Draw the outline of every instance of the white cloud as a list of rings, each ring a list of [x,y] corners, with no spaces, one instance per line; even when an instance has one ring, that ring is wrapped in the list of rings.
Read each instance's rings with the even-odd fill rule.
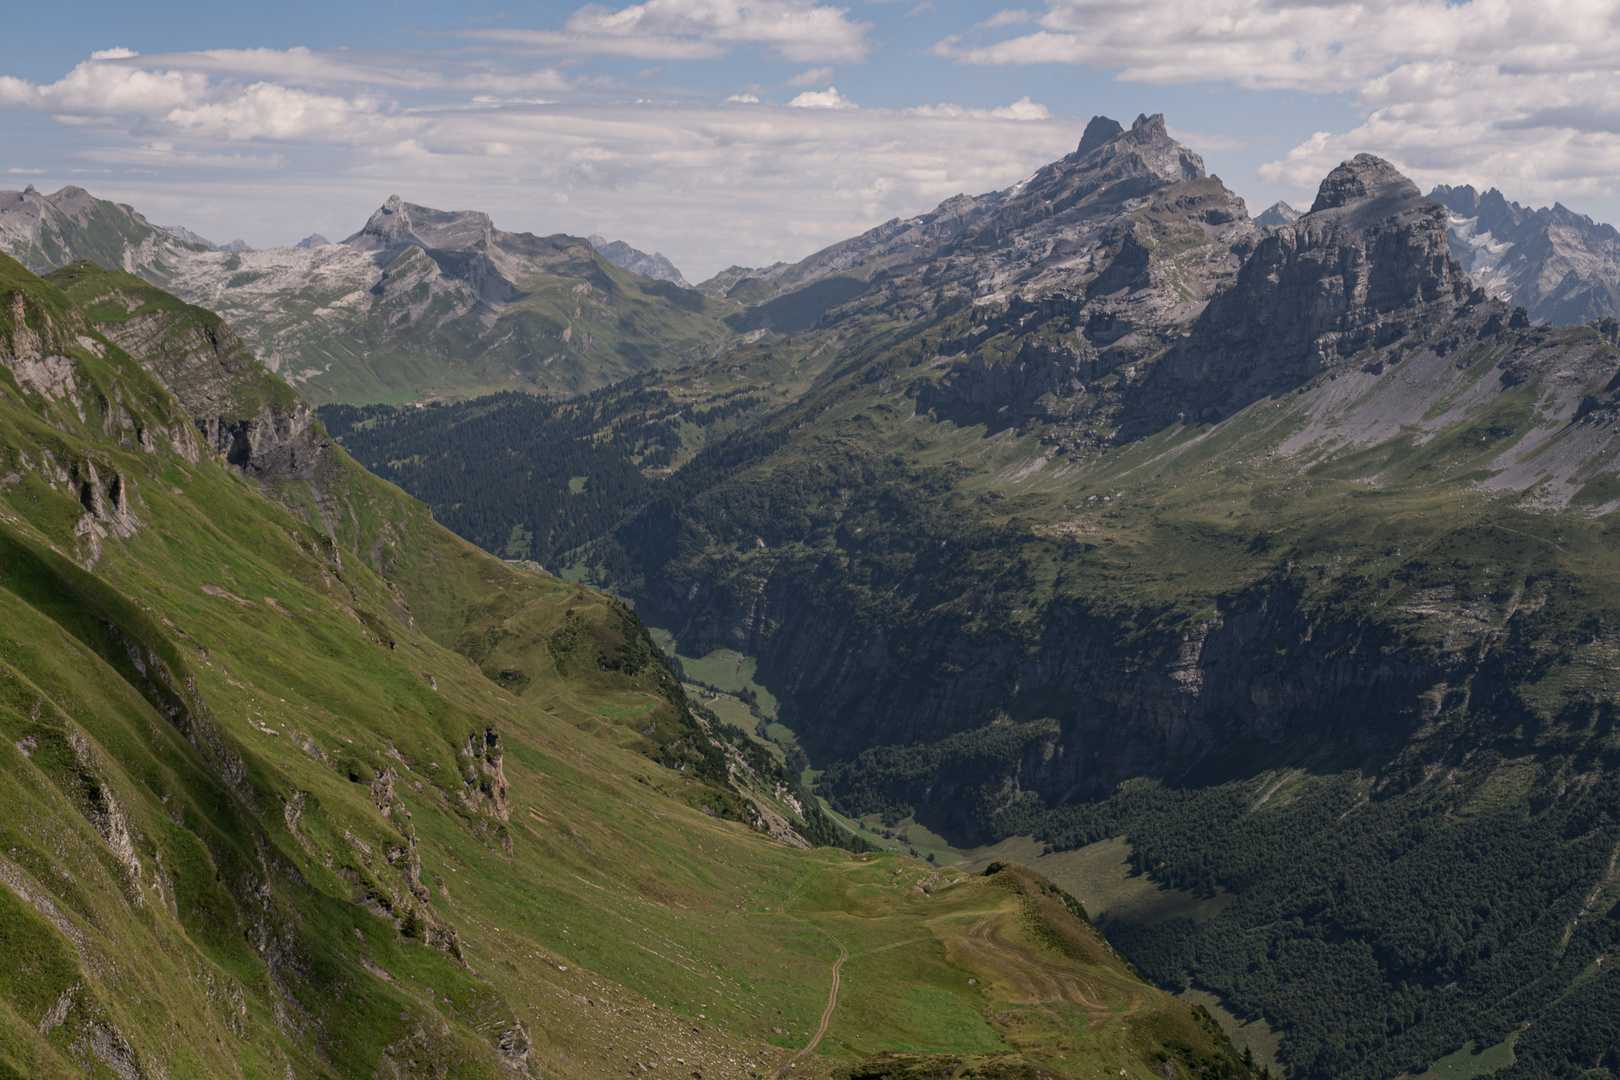
[[[237,82],[254,79],[296,84],[308,88],[333,88],[356,85],[423,92],[477,92],[503,94],[567,92],[582,84],[554,68],[521,68],[480,59],[461,59],[439,55],[422,57],[346,49],[315,50],[304,47],[284,48],[217,49],[140,57],[138,68],[200,73]]]
[[[303,140],[338,142],[398,136],[421,124],[418,119],[388,115],[380,98],[366,93],[352,97],[319,93],[270,81],[243,84],[211,79],[204,70],[154,70],[119,60],[90,60],[81,63],[56,83],[36,84],[10,76],[0,76],[0,106],[49,114],[62,120],[134,119],[139,127],[226,141]]]
[[[796,96],[788,102],[788,107],[819,109],[854,109],[858,107],[854,102],[845,97],[834,87],[830,86],[826,91],[806,91]]]
[[[788,62],[861,62],[867,57],[870,24],[849,19],[847,10],[803,0],[649,0],[617,9],[590,3],[570,15],[561,31],[500,29],[462,31],[460,35],[537,53],[579,56],[604,55],[645,59],[684,60],[714,59],[742,46],[764,46]]]
[[[731,95],[724,99],[727,102],[733,103],[756,104],[760,102],[760,98],[754,94],[746,93]]]
[[[1032,20],[1034,16],[1027,9],[1018,8],[1014,9],[1005,9],[994,14],[976,25],[981,28],[991,28],[1026,23]]]
[[[1465,3],[1431,0],[1170,0],[1149,5],[1108,0],[1050,0],[1034,31],[997,41],[965,44],[962,37],[945,38],[932,51],[970,65],[1065,63],[1117,71],[1123,80],[1162,84],[1215,81],[1249,88],[1347,94],[1360,110],[1364,121],[1350,131],[1318,134],[1260,170],[1261,179],[1309,190],[1340,160],[1366,150],[1394,160],[1420,183],[1473,181],[1538,201],[1620,194],[1620,54],[1612,47],[1620,28],[1620,5],[1613,0],[1471,0]]]
[[[990,115],[1000,118],[1023,121],[1048,119],[1050,111],[1043,105],[1034,102],[1026,95],[1017,102],[990,110]]]
[[[129,58],[138,55],[135,51],[122,47],[116,47],[108,49],[93,51],[90,58],[94,60]]]
[[[970,109],[951,103],[915,107],[905,111],[913,115],[932,117],[956,118],[997,119],[1024,121],[1049,119],[1052,115],[1045,105],[1032,102],[1027,95],[1010,105],[987,109]]]
[[[834,68],[825,66],[808,69],[786,80],[785,85],[791,87],[806,87],[830,82],[834,74]]]
[[[155,142],[132,147],[102,147],[76,152],[73,157],[103,164],[118,164],[143,167],[166,167],[226,169],[240,171],[257,171],[283,169],[289,161],[283,154],[258,155],[236,153],[228,154],[176,149],[171,143]]]
[[[33,168],[11,167],[7,169],[7,174],[22,175],[45,175],[47,170]]]

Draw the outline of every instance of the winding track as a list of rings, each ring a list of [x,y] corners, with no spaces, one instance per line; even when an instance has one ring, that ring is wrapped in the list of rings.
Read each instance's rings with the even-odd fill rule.
[[[812,1052],[825,1035],[832,1015],[836,1007],[840,983],[840,972],[849,955],[842,944],[833,939],[838,944],[840,956],[833,964],[828,999],[815,1034],[808,1043],[769,1075],[768,1080],[778,1080],[782,1073],[800,1059]]]

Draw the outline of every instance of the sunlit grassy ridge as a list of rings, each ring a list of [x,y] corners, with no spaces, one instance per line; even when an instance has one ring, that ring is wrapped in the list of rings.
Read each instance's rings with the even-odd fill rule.
[[[723,1077],[766,1076],[811,1043],[828,1008],[834,961],[848,954],[826,1032],[792,1074],[830,1077],[889,1049],[928,1054],[940,1067],[1005,1075],[1087,1075],[1244,1074],[1229,1045],[1188,1007],[1143,985],[1046,882],[1018,868],[974,878],[895,856],[806,847],[794,829],[816,832],[766,754],[693,711],[635,614],[596,591],[504,565],[443,531],[421,504],[362,472],[312,430],[313,465],[249,480],[205,448],[182,404],[57,288],[0,259],[0,750],[6,780],[0,786],[0,1074],[22,1077],[608,1076],[657,1071]],[[161,375],[203,313],[176,306],[148,364]],[[107,297],[128,285],[79,268],[67,285]]]

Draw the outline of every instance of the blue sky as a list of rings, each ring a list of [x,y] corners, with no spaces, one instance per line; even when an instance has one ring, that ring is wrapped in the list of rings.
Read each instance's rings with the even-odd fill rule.
[[[1072,148],[1089,116],[1165,112],[1170,128],[1257,211],[1279,197],[1306,204],[1326,169],[1361,149],[1388,155],[1423,184],[1472,182],[1539,205],[1556,199],[1607,221],[1620,215],[1620,88],[1613,51],[1620,1],[1558,0],[1535,5],[1497,0],[1162,0],[1046,0],[1014,6],[949,0],[819,3],[814,0],[649,0],[637,5],[288,2],[270,5],[62,3],[13,7],[0,43],[0,186],[75,184],[134,205],[153,220],[259,246],[291,242],[314,230],[340,239],[391,193],[431,206],[486,209],[503,229],[602,234],[669,255],[694,281],[730,264],[793,259],[891,217],[924,211],[950,195],[1004,187]]]

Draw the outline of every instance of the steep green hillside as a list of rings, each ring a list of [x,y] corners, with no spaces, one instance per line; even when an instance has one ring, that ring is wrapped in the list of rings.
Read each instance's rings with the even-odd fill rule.
[[[1516,1075],[1573,1075],[1620,1060],[1620,819],[1615,510],[1620,507],[1617,325],[1542,327],[1475,288],[1449,253],[1446,212],[1378,158],[1360,157],[1333,171],[1300,221],[1266,230],[1151,117],[1126,130],[1110,124],[1018,189],[959,208],[946,236],[883,249],[884,271],[809,327],[590,401],[562,422],[528,414],[593,475],[630,475],[637,419],[693,418],[742,389],[757,403],[727,423],[679,429],[696,452],[664,479],[644,469],[626,504],[579,515],[591,541],[546,555],[521,483],[505,510],[480,461],[486,418],[518,428],[511,404],[474,402],[432,413],[374,410],[345,417],[345,443],[467,522],[480,541],[526,539],[542,557],[623,591],[691,657],[723,647],[749,654],[832,807],[882,830],[925,831],[961,851],[1021,836],[1051,855],[1125,841],[1133,870],[1187,902],[1108,921],[1108,934],[1162,984],[1213,995],[1241,1021],[1269,1023],[1293,1077],[1415,1076],[1471,1045]],[[833,357],[802,383],[779,384],[781,360]],[[537,467],[531,496],[562,503],[562,477]]]
[[[328,440],[304,403],[263,375],[219,320],[122,276],[74,265],[47,283],[0,257],[0,883],[0,1075],[22,1077],[641,1076],[766,1076],[914,1075],[917,1069],[999,1076],[1243,1076],[1248,1072],[1209,1018],[1142,982],[1046,879],[1015,866],[978,876],[807,842],[838,837],[759,747],[691,708],[633,612],[591,590],[501,564],[437,526],[422,504],[363,472]]]

